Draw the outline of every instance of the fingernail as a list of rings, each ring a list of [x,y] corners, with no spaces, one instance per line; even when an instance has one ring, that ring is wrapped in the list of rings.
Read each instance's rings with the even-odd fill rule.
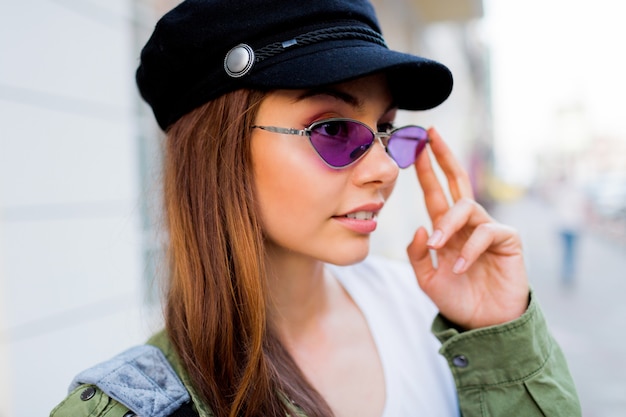
[[[441,241],[443,237],[443,233],[439,230],[437,228],[430,237],[427,242],[428,247],[434,247],[438,245]]]
[[[456,260],[452,270],[454,274],[459,274],[462,272],[463,272],[466,262],[464,258],[460,257]]]

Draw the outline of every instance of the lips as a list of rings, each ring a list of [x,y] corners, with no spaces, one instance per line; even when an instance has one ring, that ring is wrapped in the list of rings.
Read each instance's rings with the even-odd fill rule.
[[[344,217],[352,219],[361,220],[371,220],[375,218],[382,209],[384,204],[381,202],[377,202],[373,203],[368,203],[354,208],[336,217]]]
[[[338,220],[343,226],[355,232],[362,234],[368,234],[374,231],[377,225],[377,216],[383,206],[383,202],[377,202],[373,203],[370,203],[359,206],[341,215],[334,216],[334,219]]]

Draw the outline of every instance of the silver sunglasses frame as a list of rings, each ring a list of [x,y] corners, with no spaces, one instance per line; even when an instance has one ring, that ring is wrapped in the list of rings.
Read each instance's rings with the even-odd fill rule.
[[[252,128],[256,128],[274,133],[301,136],[305,136],[309,138],[309,143],[320,158],[328,167],[335,169],[342,169],[352,165],[358,161],[368,153],[371,146],[377,138],[381,143],[391,158],[397,165],[397,161],[389,154],[387,145],[390,138],[397,131],[412,127],[421,129],[427,132],[423,127],[416,125],[407,125],[392,129],[386,132],[376,132],[368,125],[358,120],[347,118],[329,118],[314,122],[304,129],[288,128],[273,126],[253,125]],[[311,141],[311,134],[314,128],[320,125],[329,122],[352,122],[363,126],[373,134],[373,140],[366,151],[353,161],[343,166],[334,166],[328,163],[315,147]],[[430,142],[428,136],[426,136],[426,144]]]

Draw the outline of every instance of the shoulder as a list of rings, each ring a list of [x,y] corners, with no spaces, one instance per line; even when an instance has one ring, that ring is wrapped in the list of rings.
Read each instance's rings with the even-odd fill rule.
[[[51,411],[50,417],[139,417],[140,415],[126,405],[113,398],[97,386],[92,384],[81,384],[69,393],[65,399]],[[142,417],[155,417],[190,416],[211,417],[213,414],[198,414],[194,403],[186,402],[177,407],[168,407],[159,406],[149,414],[141,414]],[[166,401],[171,405],[171,398]],[[139,410],[142,413],[146,412]]]
[[[134,347],[84,371],[77,375],[70,385],[70,393],[51,413],[50,417],[91,417],[148,415],[153,416],[168,416],[190,400],[189,394],[161,350],[154,346],[146,344]]]
[[[94,385],[90,384],[84,384],[73,389],[65,399],[51,411],[50,417],[114,417],[123,416],[131,417],[130,411],[127,407],[110,397]]]

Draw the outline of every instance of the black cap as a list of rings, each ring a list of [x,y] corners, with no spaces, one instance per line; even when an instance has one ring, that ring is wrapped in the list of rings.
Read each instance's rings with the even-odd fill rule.
[[[269,89],[293,89],[308,88],[337,83],[382,71],[388,73],[391,92],[399,108],[410,110],[425,110],[437,106],[449,96],[452,88],[452,74],[443,64],[421,57],[389,50],[382,36],[372,5],[367,0],[319,0],[302,2],[291,0],[186,0],[160,19],[142,52],[136,79],[141,95],[151,106],[161,128],[165,130],[182,116],[197,107],[228,92],[242,88]]]

